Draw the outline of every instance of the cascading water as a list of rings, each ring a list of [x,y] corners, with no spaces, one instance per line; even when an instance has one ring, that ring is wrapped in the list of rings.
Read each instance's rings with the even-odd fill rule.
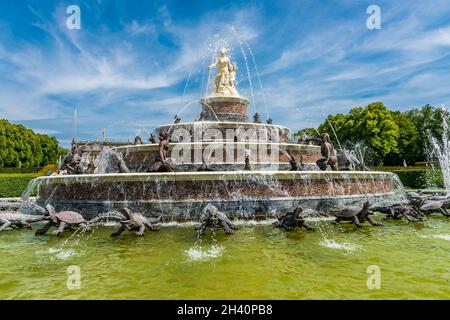
[[[429,139],[430,143],[428,153],[430,160],[438,160],[439,164],[443,178],[444,186],[448,194],[450,194],[450,143],[449,139],[450,133],[448,123],[448,119],[443,115],[446,113],[443,113],[442,120],[442,133],[441,137],[434,137],[429,131],[427,132]]]
[[[366,165],[367,160],[369,157],[369,152],[367,146],[362,142],[352,143],[346,142],[339,151],[344,155],[344,161],[348,161],[351,167],[356,170],[360,170],[369,171],[369,169]]]
[[[102,151],[98,157],[96,168],[97,173],[103,174],[106,173],[116,173],[120,172],[125,174],[128,170],[124,164],[123,155],[115,149],[109,148]]]

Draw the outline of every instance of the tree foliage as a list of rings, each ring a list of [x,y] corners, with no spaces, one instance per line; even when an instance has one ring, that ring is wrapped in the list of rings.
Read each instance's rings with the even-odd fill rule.
[[[351,109],[348,114],[329,115],[324,122],[318,128],[318,132],[328,132],[339,148],[343,142],[347,145],[362,142],[370,149],[374,164],[399,165],[405,161],[409,164],[427,160],[427,150],[429,135],[442,136],[442,121],[443,117],[449,118],[449,112],[445,109],[437,108],[427,105],[419,109],[412,109],[404,112],[388,110],[382,102],[374,102],[364,108],[360,107]],[[300,131],[296,135],[316,132],[314,129],[308,128]]]
[[[22,125],[13,124],[6,120],[0,120],[0,167],[39,167],[55,161],[62,155],[66,154],[66,149],[60,147],[56,138],[43,134],[36,133]]]

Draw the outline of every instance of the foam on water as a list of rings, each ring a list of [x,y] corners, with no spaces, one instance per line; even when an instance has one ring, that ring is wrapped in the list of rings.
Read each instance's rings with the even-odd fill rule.
[[[189,221],[183,222],[172,221],[168,222],[165,222],[158,224],[162,227],[194,227],[198,225],[199,223],[195,221]]]
[[[337,242],[333,239],[324,239],[324,240],[320,242],[320,245],[324,247],[332,249],[343,250],[347,252],[348,253],[353,252],[361,248],[360,247],[359,245],[343,242],[339,243]]]
[[[335,220],[335,217],[331,217],[331,216],[329,217],[305,217],[305,221],[317,222],[324,221],[331,221]]]
[[[277,220],[273,219],[257,220],[245,220],[237,219],[239,220],[234,220],[232,221],[235,225],[240,226],[256,226],[260,225],[261,226],[270,225]]]
[[[71,248],[66,248],[68,249],[62,248],[48,248],[48,250],[44,251],[40,250],[35,253],[40,256],[41,255],[46,254],[50,256],[50,260],[53,261],[56,259],[61,260],[66,260],[71,257],[75,255],[76,253],[75,249]]]
[[[450,234],[436,234],[434,235],[422,235],[418,236],[421,238],[428,239],[440,239],[448,241],[450,241]]]
[[[276,219],[256,220],[248,220],[238,219],[236,220],[232,220],[233,224],[240,226],[253,226],[262,225],[260,226],[271,225],[275,220]],[[191,227],[195,227],[199,225],[199,221],[188,221],[184,222],[170,221],[171,222],[166,222],[160,223],[158,224],[162,227],[178,227],[182,228]]]
[[[212,245],[211,247],[207,248],[202,248],[199,246],[194,246],[185,250],[185,253],[189,261],[203,261],[213,259],[220,257],[225,249],[223,246],[217,245]]]

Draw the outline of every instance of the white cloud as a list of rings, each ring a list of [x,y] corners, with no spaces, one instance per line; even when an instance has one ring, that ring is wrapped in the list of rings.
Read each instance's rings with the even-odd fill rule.
[[[187,20],[180,23],[173,19],[167,6],[160,7],[154,19],[122,22],[123,30],[111,31],[107,28],[89,29],[75,32],[65,29],[65,20],[55,13],[52,21],[46,21],[35,12],[38,21],[35,25],[50,37],[45,43],[29,42],[0,46],[0,116],[17,120],[25,120],[70,117],[74,107],[79,108],[81,132],[93,138],[102,127],[107,127],[112,137],[119,138],[141,128],[150,128],[170,120],[183,108],[182,118],[191,120],[197,116],[199,105],[195,102],[205,91],[208,75],[205,67],[210,63],[212,53],[223,45],[230,47],[233,59],[238,60],[239,92],[251,97],[241,46],[245,53],[252,78],[257,110],[265,117],[264,105],[252,60],[246,43],[250,43],[252,50],[266,65],[259,64],[267,102],[275,122],[296,129],[319,124],[327,114],[346,111],[351,107],[380,99],[390,106],[405,108],[411,105],[439,102],[448,98],[447,89],[450,78],[446,73],[439,71],[448,59],[447,52],[450,45],[450,25],[433,26],[433,22],[442,20],[449,10],[441,0],[433,5],[418,2],[409,6],[394,4],[390,7],[382,6],[383,29],[370,31],[366,28],[363,20],[365,13],[332,23],[333,17],[307,30],[309,23],[297,20],[296,12],[292,12],[291,21],[282,21],[286,17],[277,17],[279,24],[289,29],[275,30],[269,28],[275,25],[256,6],[234,7],[213,11],[194,21]],[[71,129],[51,127],[47,130],[62,131],[66,141]],[[172,44],[166,45],[159,42],[162,34]],[[296,38],[290,35],[296,32],[300,35]],[[186,96],[181,95],[186,86]],[[346,5],[354,5],[350,0]]]
[[[125,28],[125,32],[129,33],[129,34],[134,36],[141,35],[151,34],[156,32],[155,26],[152,24],[148,22],[144,23],[140,23],[133,19],[131,23],[126,25]]]

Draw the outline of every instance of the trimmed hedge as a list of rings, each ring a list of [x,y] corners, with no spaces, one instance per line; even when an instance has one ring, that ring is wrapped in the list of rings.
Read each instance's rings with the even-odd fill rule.
[[[0,175],[0,198],[5,197],[20,197],[22,193],[26,188],[28,184],[36,175],[25,174],[27,175]]]
[[[378,167],[373,169],[376,170],[385,171],[394,173],[399,176],[400,180],[406,188],[416,189],[420,189],[434,187],[444,187],[443,177],[439,169],[433,170],[428,168],[422,167],[409,167],[405,168],[401,167]]]
[[[32,168],[28,168],[22,167],[24,168],[8,167],[3,167],[5,168],[0,168],[0,175],[3,174],[12,174],[31,173],[36,173],[43,169],[41,168],[43,167]]]

